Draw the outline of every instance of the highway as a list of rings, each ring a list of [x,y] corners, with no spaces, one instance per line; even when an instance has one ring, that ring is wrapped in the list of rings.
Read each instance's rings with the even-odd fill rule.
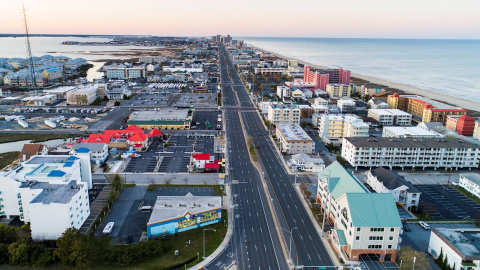
[[[221,79],[223,88],[224,108],[226,116],[226,131],[228,144],[229,174],[231,180],[238,180],[244,184],[232,185],[236,208],[234,214],[240,216],[235,219],[234,236],[231,245],[234,249],[230,255],[237,260],[240,269],[284,269],[286,259],[282,252],[280,244],[266,200],[267,200],[259,175],[250,162],[239,116],[239,112],[248,135],[253,137],[255,144],[261,146],[258,151],[263,169],[262,173],[266,180],[280,225],[283,230],[285,240],[288,246],[290,239],[290,229],[293,236],[291,256],[294,264],[308,266],[325,266],[329,269],[336,269],[333,264],[317,232],[293,186],[293,176],[287,174],[276,152],[267,132],[248,95],[223,45],[220,50]],[[216,269],[210,267],[206,269]],[[245,266],[247,262],[249,267]]]

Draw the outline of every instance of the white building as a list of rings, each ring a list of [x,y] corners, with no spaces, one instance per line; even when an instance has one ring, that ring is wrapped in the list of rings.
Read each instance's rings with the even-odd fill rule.
[[[477,168],[479,163],[480,151],[478,146],[464,141],[453,138],[426,138],[422,139],[410,138],[392,138],[344,137],[341,156],[347,161],[356,169],[359,167],[387,167],[391,169],[394,167],[407,168],[415,168],[424,169],[428,167],[436,169],[439,168],[451,169],[466,168]]]
[[[44,106],[51,103],[56,100],[56,95],[50,94],[45,94],[47,95],[37,96],[32,96],[26,97],[21,100],[22,101],[22,105],[27,106]]]
[[[285,96],[290,96],[290,92],[291,92],[289,87],[285,86],[277,86],[276,93],[276,94],[280,99],[284,97]]]
[[[314,114],[322,114],[327,113],[328,109],[328,107],[323,105],[317,105],[313,104],[315,105],[311,105],[313,115]]]
[[[339,107],[342,114],[343,113],[352,113],[354,112],[356,108],[356,104],[354,100],[350,99],[342,99],[344,98],[337,100],[337,107]]]
[[[55,155],[49,156],[34,156],[27,161],[22,163],[10,171],[0,173],[0,196],[1,202],[0,215],[9,218],[17,216],[26,223],[30,223],[33,240],[55,240],[68,228],[73,227],[79,229],[83,224],[90,213],[88,190],[92,185],[92,180],[90,164],[90,154],[88,149],[80,149],[74,156]]]
[[[300,110],[297,105],[287,104],[289,105],[283,104],[270,104],[268,110],[268,114],[267,118],[271,123],[275,125],[280,124],[287,124],[300,125]]]
[[[288,162],[288,165],[293,169],[297,169],[300,171],[316,172],[317,173],[321,171],[326,167],[322,158],[317,156],[316,157],[301,153],[302,154],[296,154],[291,156],[291,158]]]
[[[469,192],[473,195],[479,198],[480,198],[480,175],[478,174],[460,174],[459,185],[460,186]]]
[[[419,127],[404,127],[388,126],[383,128],[383,132],[382,137],[388,137],[401,138],[405,137],[420,138],[442,138],[443,136],[435,132],[430,131]]]
[[[318,97],[314,99],[314,104],[317,105],[321,105],[327,107],[328,105],[328,100],[324,99],[320,97]]]
[[[472,229],[460,228],[456,229],[438,228],[431,229],[428,251],[434,258],[438,258],[442,254],[442,261],[446,256],[448,263],[448,265],[455,270],[475,270],[479,269],[480,263],[480,229]]]
[[[125,69],[125,78],[128,79],[137,79],[144,78],[145,76],[145,68],[143,67],[131,67]]]
[[[280,147],[281,151],[290,154],[304,153],[305,154],[312,154],[315,150],[315,143],[305,131],[298,125],[282,124],[278,124],[276,127],[277,140],[280,142]]]
[[[95,85],[85,85],[87,86],[77,88],[70,91],[66,93],[67,104],[72,105],[88,105],[94,102],[97,98],[97,86]]]
[[[89,149],[91,153],[90,156],[91,162],[97,165],[100,165],[106,161],[108,157],[108,145],[105,143],[74,143],[73,148],[74,152],[80,148],[85,148]]]
[[[124,96],[129,97],[133,94],[132,93],[131,90],[126,87],[122,87],[120,88],[115,88],[107,91],[106,94],[109,100],[119,100],[124,99]]]
[[[120,80],[125,80],[126,78],[125,67],[109,66],[111,67],[104,67],[104,69],[106,76],[107,79]]]
[[[386,101],[379,99],[370,99],[368,102],[369,106],[370,104],[370,109],[390,109],[389,105],[386,102]]]
[[[369,126],[363,122],[364,121],[357,116],[353,115],[321,114],[323,115],[312,115],[312,122],[319,130],[319,136],[323,142],[338,145],[342,143],[342,137],[368,137]]]
[[[266,102],[259,102],[259,108],[261,112],[261,113],[268,114],[268,112],[270,105],[276,105],[280,103],[281,102],[277,102],[270,101]]]
[[[86,59],[81,58],[77,58],[75,59],[69,60],[63,63],[64,69],[67,70],[74,70],[78,68],[83,65],[86,65],[87,63]]]
[[[373,170],[365,171],[366,178],[366,182],[375,192],[380,193],[391,193],[395,200],[395,202],[401,205],[410,212],[413,205],[417,210],[419,204],[421,192],[410,183],[396,173],[382,167],[380,167]]]
[[[336,161],[318,173],[317,203],[320,203],[325,212],[328,219],[335,226],[328,235],[336,252],[345,261],[358,261],[363,254],[377,254],[381,262],[386,261],[395,262],[397,251],[401,242],[402,224],[392,195],[388,193],[371,193],[347,170]]]
[[[350,97],[352,92],[352,86],[347,84],[327,84],[326,89],[326,91],[329,97],[332,98]]]
[[[406,112],[402,111],[398,109],[372,109],[368,110],[368,117],[371,117],[378,121],[378,122],[384,126],[389,126],[398,125],[403,126],[407,125],[411,125],[412,115]]]

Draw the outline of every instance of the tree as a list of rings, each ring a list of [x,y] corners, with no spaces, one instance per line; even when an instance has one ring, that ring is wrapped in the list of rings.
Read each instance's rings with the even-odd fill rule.
[[[300,124],[303,129],[305,129],[305,127],[309,124],[305,121],[302,121],[301,124]]]
[[[64,232],[61,237],[57,239],[57,245],[58,249],[54,251],[54,254],[64,265],[75,266],[75,257],[70,256],[74,251],[74,247],[77,240],[81,235],[80,231],[74,227],[70,227]]]
[[[8,250],[9,245],[8,244],[0,243],[0,264],[3,264],[8,263],[9,259],[9,255]]]
[[[30,253],[29,250],[29,245],[25,243],[19,242],[14,242],[8,246],[8,252],[10,260],[10,264],[20,266],[24,266],[29,264]]]
[[[91,262],[90,257],[92,253],[92,247],[90,242],[86,235],[81,234],[75,242],[73,247],[73,251],[71,255],[70,254],[71,259],[75,261],[75,267],[78,269],[87,269]]]
[[[413,262],[415,256],[415,262],[415,269],[429,269],[430,267],[426,254],[423,252],[417,251],[412,248],[413,247],[407,246],[403,246],[399,253],[398,261],[399,260],[403,261],[402,262],[401,267],[402,270],[409,270],[413,268]]]

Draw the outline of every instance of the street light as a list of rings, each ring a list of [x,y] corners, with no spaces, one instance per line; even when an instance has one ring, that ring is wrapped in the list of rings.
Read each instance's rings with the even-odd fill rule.
[[[290,233],[290,241],[289,254],[290,262],[294,265],[291,255],[291,247],[293,235],[292,232],[293,234],[293,230],[298,229],[298,227],[296,227],[292,229],[289,231],[284,229],[280,227],[280,229],[285,231],[289,233]]]
[[[210,229],[203,229],[203,257],[201,258],[205,259],[206,258],[205,255],[205,231],[208,230],[213,230],[215,232],[217,231],[214,229],[208,228]]]

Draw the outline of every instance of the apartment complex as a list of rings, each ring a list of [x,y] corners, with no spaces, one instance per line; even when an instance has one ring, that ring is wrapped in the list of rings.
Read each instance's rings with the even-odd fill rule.
[[[473,195],[479,198],[480,198],[480,175],[478,174],[460,174],[459,185],[460,186],[469,192]]]
[[[332,98],[350,97],[352,92],[352,86],[348,84],[342,84],[334,83],[336,84],[331,83],[326,85],[326,91],[329,97]]]
[[[83,225],[90,212],[88,189],[92,187],[92,180],[90,164],[90,153],[88,149],[80,148],[74,156],[56,155],[37,155],[22,163],[9,171],[0,173],[0,215],[9,218],[17,216],[24,222],[30,224],[33,240],[56,240],[67,228],[74,227],[78,229]]]
[[[280,124],[285,124],[300,125],[300,109],[298,105],[292,104],[270,104],[268,110],[268,114],[267,118],[271,123],[275,125]]]
[[[455,115],[459,116],[464,115],[468,112],[464,109],[458,108],[447,104],[432,100],[421,96],[413,95],[400,95],[396,93],[388,96],[387,101],[388,105],[393,109],[399,109],[403,111],[407,112],[413,115],[415,117],[413,119],[418,122],[441,122],[444,126],[447,120],[447,116],[451,115]]]
[[[106,67],[104,67],[105,74],[107,79],[122,80],[133,79],[144,78],[145,76],[145,68],[142,66],[136,67],[126,66],[122,64],[118,65],[114,65]]]
[[[381,167],[371,170],[365,172],[366,178],[366,182],[375,192],[380,193],[391,193],[394,198],[396,203],[402,206],[409,211],[412,211],[412,206],[418,209],[420,198],[421,192],[410,183],[401,176],[391,170],[386,169]]]
[[[359,167],[387,167],[391,169],[394,167],[407,168],[419,168],[424,169],[428,167],[436,169],[439,168],[451,169],[468,168],[477,168],[479,163],[480,150],[477,145],[454,138],[425,138],[421,139],[413,138],[392,138],[344,137],[341,156],[347,161],[356,169]]]
[[[368,117],[371,117],[379,122],[380,125],[386,126],[401,125],[399,126],[411,125],[412,117],[412,115],[398,109],[371,109],[369,110],[368,111]]]
[[[475,124],[475,118],[472,117],[468,115],[458,116],[448,115],[450,116],[447,116],[446,128],[456,131],[459,135],[467,136],[468,137],[473,136]]]
[[[280,147],[281,151],[287,154],[299,154],[297,153],[312,154],[315,150],[315,143],[305,131],[297,124],[278,124],[276,127],[277,140],[280,142]]]
[[[72,147],[74,151],[76,151],[81,148],[85,148],[90,150],[90,158],[92,163],[98,165],[100,165],[106,161],[108,157],[108,144],[106,143],[95,143],[91,142],[93,143],[75,143]]]
[[[289,87],[285,86],[277,86],[276,91],[276,95],[280,98],[282,98],[286,96],[290,96],[290,92],[291,92]]]
[[[389,126],[383,128],[383,132],[382,137],[401,138],[440,138],[444,137],[440,134],[420,127],[403,127]]]
[[[371,193],[345,168],[335,161],[318,174],[317,201],[325,212],[328,219],[335,225],[329,234],[329,239],[336,251],[344,260],[357,261],[362,254],[378,254],[380,262],[389,261],[394,262],[401,238],[402,226],[393,196],[389,193]]]
[[[338,145],[342,143],[342,137],[368,137],[369,126],[362,121],[358,116],[354,115],[320,114],[322,115],[315,114],[312,118],[312,122],[319,130],[319,135],[323,142]]]
[[[354,113],[356,109],[356,105],[355,101],[351,99],[346,99],[342,98],[337,101],[337,107],[339,107],[342,114],[349,113]]]
[[[308,83],[312,83],[316,86],[314,87],[322,90],[326,90],[327,84],[331,83],[334,84],[350,84],[350,71],[341,69],[313,69],[309,66],[305,65],[304,68],[304,82]]]

